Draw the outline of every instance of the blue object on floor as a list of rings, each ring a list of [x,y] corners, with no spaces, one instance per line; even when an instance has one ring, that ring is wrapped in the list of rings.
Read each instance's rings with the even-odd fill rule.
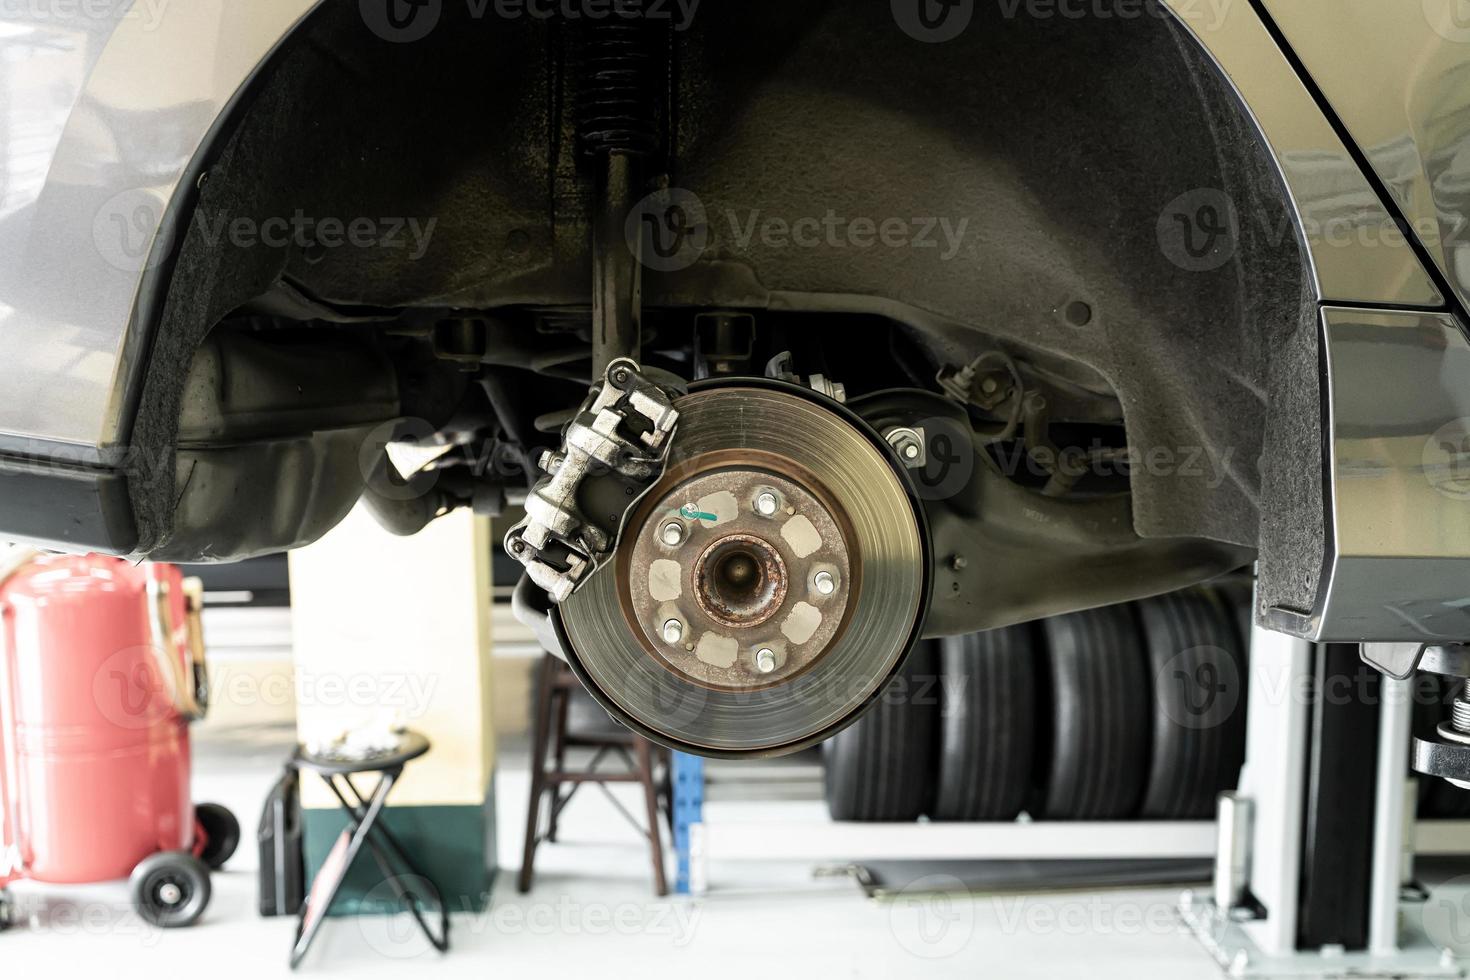
[[[705,760],[701,757],[674,751],[671,758],[672,774],[672,827],[677,869],[675,888],[676,894],[691,894],[691,826],[703,822]]]

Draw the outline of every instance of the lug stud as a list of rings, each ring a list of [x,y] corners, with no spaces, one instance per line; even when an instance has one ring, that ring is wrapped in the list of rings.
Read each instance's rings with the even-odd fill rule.
[[[817,573],[813,579],[813,583],[818,593],[824,596],[830,596],[836,591],[836,581],[833,575],[828,571],[823,570]]]
[[[768,674],[774,671],[777,665],[774,652],[768,648],[762,648],[757,652],[755,661],[758,671],[764,674]]]
[[[779,509],[779,501],[775,493],[768,491],[763,491],[757,497],[755,503],[756,512],[765,517],[773,517]]]
[[[662,636],[665,642],[672,645],[679,643],[683,636],[683,625],[678,619],[670,619],[663,624],[662,631]]]
[[[685,528],[681,523],[672,521],[664,525],[661,531],[661,539],[665,545],[672,546],[677,546],[683,542],[685,534]]]

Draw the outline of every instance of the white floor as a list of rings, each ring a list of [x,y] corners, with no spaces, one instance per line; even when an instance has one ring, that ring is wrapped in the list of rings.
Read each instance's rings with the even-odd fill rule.
[[[563,976],[650,978],[910,977],[1027,978],[1154,976],[1180,980],[1221,975],[1173,917],[1176,889],[1060,894],[1042,897],[917,895],[881,902],[866,899],[849,880],[814,877],[809,863],[713,865],[711,893],[700,900],[652,897],[646,851],[612,806],[591,787],[566,811],[560,844],[542,846],[534,891],[522,897],[515,890],[528,783],[523,752],[508,746],[498,776],[500,879],[489,911],[454,915],[451,952],[442,958],[425,947],[405,917],[329,920],[300,972],[315,975],[472,977]],[[129,910],[122,884],[60,888],[21,883],[14,890],[31,921],[0,936],[0,977],[87,976],[155,978],[172,974],[211,977],[284,977],[294,921],[256,916],[253,833],[258,807],[289,745],[290,731],[276,730],[215,738],[196,747],[196,796],[226,803],[240,815],[248,837],[227,870],[214,878],[214,898],[203,922],[191,929],[163,932],[146,926]]]

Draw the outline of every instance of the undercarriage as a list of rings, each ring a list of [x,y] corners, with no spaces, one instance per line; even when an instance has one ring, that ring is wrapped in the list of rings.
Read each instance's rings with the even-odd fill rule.
[[[1229,243],[1179,239],[1159,211],[1191,186],[1225,185],[1288,228],[1283,194],[1237,108],[1166,19],[1123,25],[996,21],[968,55],[895,37],[883,9],[857,14],[761,3],[713,8],[687,31],[653,17],[460,25],[412,45],[366,43],[349,15],[323,10],[269,78],[208,173],[183,236],[131,443],[145,463],[127,486],[140,552],[157,559],[230,560],[311,542],[362,498],[387,528],[409,535],[454,508],[520,516],[505,545],[526,566],[522,611],[618,717],[667,743],[718,754],[786,752],[827,736],[858,715],[918,638],[961,634],[1166,591],[1245,566],[1259,555],[1262,493],[1307,512],[1320,500],[1271,445],[1314,438],[1315,426],[1269,410],[1273,389],[1304,397],[1314,386],[1298,247],[1264,220],[1236,221]],[[1188,88],[1157,87],[1143,125],[1194,131],[1169,157],[1113,140],[1135,166],[1121,183],[1115,159],[1088,191],[1078,134],[1139,123],[1139,106],[1099,96],[1086,105],[1054,100],[1037,73],[1066,62],[1079,91],[1135,92],[1143,60],[1156,75],[1195,79]],[[1262,601],[1301,609],[1310,602],[1318,563],[1310,536],[1281,558]],[[363,168],[342,160],[339,148],[387,112],[404,119]],[[387,221],[329,227],[328,214],[399,214]],[[491,103],[473,96],[476,65],[493,74]],[[846,65],[813,88],[810,71],[840,54]],[[942,115],[926,107],[947,78],[953,95]],[[376,79],[415,78],[413,92]],[[1065,183],[1035,184],[1061,165]],[[337,179],[315,180],[316,159]],[[292,132],[292,153],[271,155]]]

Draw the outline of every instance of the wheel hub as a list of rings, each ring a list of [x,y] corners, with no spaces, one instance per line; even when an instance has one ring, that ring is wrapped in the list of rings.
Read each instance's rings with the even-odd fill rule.
[[[629,529],[632,543],[619,585],[630,626],[643,638],[647,651],[667,668],[701,685],[726,690],[748,690],[781,682],[804,671],[829,648],[845,619],[853,574],[849,538],[810,472],[796,473],[791,461],[757,456],[742,467],[731,465],[728,454],[716,452],[686,462],[673,485],[656,488],[650,503],[638,511]],[[788,475],[772,471],[779,465]]]
[[[854,718],[893,672],[913,641],[927,586],[925,547],[917,506],[874,433],[830,403],[794,389],[720,386],[696,392],[676,402],[681,419],[672,460],[662,478],[628,517],[616,558],[556,610],[572,665],[605,707],[636,729],[673,747],[715,755],[778,754],[826,737]]]

